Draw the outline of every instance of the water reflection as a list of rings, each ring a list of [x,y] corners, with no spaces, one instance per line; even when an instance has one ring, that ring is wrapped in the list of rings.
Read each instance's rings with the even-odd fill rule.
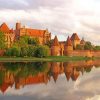
[[[84,72],[88,72],[87,73],[91,71],[92,67],[95,66],[96,68],[100,66],[100,61],[97,60],[95,61],[90,60],[92,61],[87,61],[71,62],[41,62],[27,63],[23,62],[25,63],[12,62],[14,63],[0,63],[0,89],[2,93],[6,93],[5,92],[8,88],[9,87],[15,86],[15,89],[19,89],[24,87],[28,85],[41,84],[48,84],[51,79],[52,77],[55,83],[56,83],[58,79],[61,74],[65,74],[67,81],[72,80],[72,81],[76,81],[80,75],[84,75]]]

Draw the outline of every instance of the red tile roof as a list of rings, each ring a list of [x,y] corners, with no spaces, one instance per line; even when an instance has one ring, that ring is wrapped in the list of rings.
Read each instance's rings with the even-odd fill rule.
[[[53,41],[52,46],[59,46],[59,42],[57,37],[56,35]]]
[[[65,46],[72,46],[72,42],[69,37],[69,35],[65,44]]]
[[[0,27],[0,31],[4,32],[6,32],[4,33],[9,32],[10,29],[9,28],[6,23],[3,23]]]
[[[29,36],[33,36],[42,37],[44,36],[46,30],[41,30],[33,29],[29,29],[27,28],[26,30]]]
[[[74,40],[80,40],[77,34],[78,33],[73,33],[71,37],[72,42]]]

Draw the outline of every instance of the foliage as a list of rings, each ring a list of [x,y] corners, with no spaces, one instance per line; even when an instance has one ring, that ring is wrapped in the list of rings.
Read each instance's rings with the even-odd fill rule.
[[[87,41],[84,46],[84,49],[87,50],[92,50],[93,48],[93,44],[92,46],[91,42]]]
[[[39,43],[39,39],[37,38],[30,38],[29,37],[28,44],[33,45],[38,45]]]
[[[5,49],[7,46],[5,42],[5,37],[3,32],[0,32],[0,49]]]
[[[94,50],[100,50],[100,46],[96,46],[95,45]]]
[[[20,56],[23,57],[28,56],[28,50],[29,50],[28,46],[23,46],[25,47],[21,47],[21,49]]]
[[[39,58],[45,57],[49,55],[49,48],[46,46],[38,46],[35,48],[34,55],[36,57],[41,57]]]
[[[79,44],[76,46],[76,50],[84,50],[84,46]]]
[[[53,42],[53,40],[48,41],[46,44],[48,47],[52,47],[51,46]]]
[[[33,46],[29,46],[28,49],[28,56],[30,57],[34,56],[35,47]]]
[[[20,48],[16,46],[15,46],[11,48],[8,48],[6,52],[6,56],[14,56],[19,57],[20,55]]]
[[[15,41],[15,44],[14,42],[13,46],[17,46],[21,47],[29,45],[28,44],[29,36],[22,36],[18,39],[20,40]]]

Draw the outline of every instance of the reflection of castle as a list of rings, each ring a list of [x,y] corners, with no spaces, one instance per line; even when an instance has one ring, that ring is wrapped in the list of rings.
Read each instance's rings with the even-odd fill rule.
[[[27,35],[34,38],[38,38],[39,39],[39,43],[41,44],[45,44],[46,42],[51,40],[51,33],[47,31],[49,30],[45,29],[47,30],[33,29],[27,28],[24,26],[25,27],[21,27],[21,23],[16,23],[16,29],[15,30],[11,29],[10,30],[6,23],[3,23],[0,27],[0,31],[4,32],[5,37],[5,41],[6,41],[8,47],[10,47],[17,38],[18,40],[20,36]]]
[[[100,61],[81,61],[79,62],[66,62],[64,63],[60,62],[62,63],[58,62],[52,62],[47,64],[47,69],[49,69],[45,72],[46,71],[40,72],[39,71],[36,75],[32,75],[31,73],[27,76],[23,77],[23,75],[21,75],[17,74],[21,71],[24,71],[24,69],[19,67],[19,68],[15,70],[15,72],[12,71],[7,69],[3,64],[2,62],[0,65],[0,89],[3,93],[9,88],[7,87],[12,87],[15,83],[15,88],[18,89],[27,85],[38,84],[44,84],[42,83],[46,84],[50,81],[51,77],[55,80],[53,81],[56,82],[59,78],[60,75],[64,73],[65,73],[66,79],[69,81],[71,79],[74,81],[76,81],[80,74],[81,72],[83,76],[84,71],[89,72],[90,72],[93,65],[96,66],[100,66]],[[26,67],[30,68],[29,66]],[[12,65],[11,67],[13,67]]]

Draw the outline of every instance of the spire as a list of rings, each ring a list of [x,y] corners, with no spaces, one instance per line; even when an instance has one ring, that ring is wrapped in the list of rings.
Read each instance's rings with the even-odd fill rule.
[[[72,43],[69,37],[69,35],[65,44],[65,46],[72,46]]]
[[[53,41],[52,46],[59,46],[59,42],[57,37],[56,35]]]
[[[0,27],[0,31],[5,32],[9,32],[10,29],[8,27],[6,23],[3,23]]]
[[[59,73],[53,73],[53,77],[55,84],[58,78]]]
[[[71,37],[72,42],[74,40],[80,40],[80,39],[77,34],[78,33],[73,33]]]
[[[80,74],[78,71],[75,70],[77,69],[73,69],[73,72],[71,77],[73,81],[76,81]]]
[[[82,41],[81,39],[80,44],[85,44],[84,38],[82,38]]]
[[[70,78],[72,73],[70,72],[65,72],[65,75],[67,79],[68,82]]]

